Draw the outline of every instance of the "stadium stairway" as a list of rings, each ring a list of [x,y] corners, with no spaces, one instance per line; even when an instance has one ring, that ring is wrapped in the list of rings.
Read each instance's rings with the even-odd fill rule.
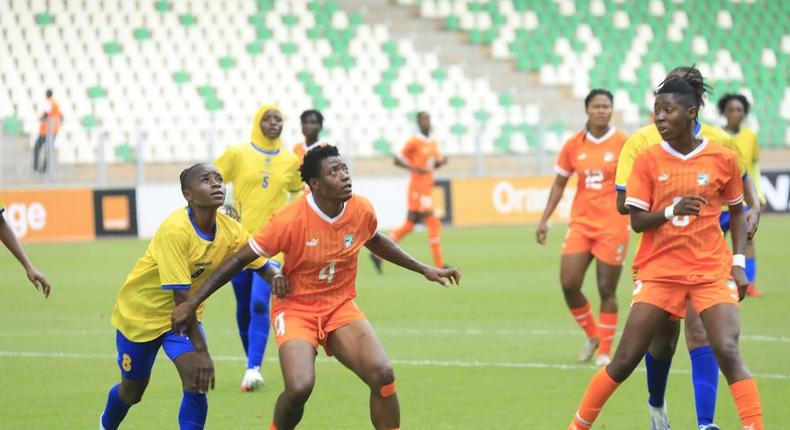
[[[394,40],[411,40],[418,51],[437,54],[442,68],[460,66],[467,77],[474,79],[487,79],[496,92],[511,94],[515,105],[537,105],[540,111],[541,124],[563,123],[566,129],[575,130],[583,126],[585,117],[580,114],[569,117],[567,113],[569,108],[578,108],[576,101],[572,100],[569,89],[545,86],[541,84],[537,73],[521,73],[515,69],[513,61],[506,59],[497,59],[492,56],[490,48],[469,44],[467,34],[443,31],[438,20],[421,16],[419,5],[407,5],[387,0],[338,0],[338,5],[347,11],[356,11],[362,15],[366,23],[385,25],[389,30],[390,37]],[[430,110],[431,106],[425,106],[425,110]]]

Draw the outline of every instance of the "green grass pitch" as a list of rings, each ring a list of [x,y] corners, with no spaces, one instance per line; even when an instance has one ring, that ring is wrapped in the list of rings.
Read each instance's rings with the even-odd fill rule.
[[[443,239],[447,261],[462,267],[462,286],[446,290],[389,264],[383,276],[377,276],[365,256],[360,264],[358,302],[369,317],[395,365],[404,429],[562,429],[566,427],[595,368],[575,363],[575,356],[585,340],[564,306],[558,283],[559,248],[566,228],[555,225],[545,248],[535,244],[533,227],[445,229]],[[0,428],[16,429],[69,428],[97,428],[109,387],[120,380],[115,360],[114,331],[108,323],[115,296],[129,269],[144,250],[147,242],[135,240],[107,240],[94,243],[30,245],[25,249],[55,285],[49,301],[34,292],[10,254],[0,251],[0,381]],[[761,388],[766,427],[778,429],[790,421],[787,399],[790,392],[790,295],[786,247],[790,240],[790,217],[765,216],[758,236],[759,286],[767,295],[742,303],[742,351]],[[272,343],[262,370],[267,383],[260,393],[240,393],[239,387],[245,364],[235,325],[235,306],[230,286],[213,296],[204,319],[210,350],[216,362],[216,388],[209,396],[208,429],[268,429],[274,399],[283,386]],[[370,429],[366,387],[352,373],[320,352],[317,367],[317,386],[308,404],[301,429]],[[131,409],[123,427],[130,429],[176,429],[181,390],[175,369],[161,351],[143,402]],[[648,429],[644,373],[642,365],[612,398],[596,424],[599,429]],[[669,413],[675,428],[696,428],[688,355],[681,339],[667,393]],[[737,416],[725,382],[721,378],[716,420],[725,430],[738,427]],[[429,258],[425,233],[414,233],[402,245],[420,259]],[[631,289],[626,275],[622,276],[618,293],[623,326]],[[583,291],[598,305],[591,268]]]

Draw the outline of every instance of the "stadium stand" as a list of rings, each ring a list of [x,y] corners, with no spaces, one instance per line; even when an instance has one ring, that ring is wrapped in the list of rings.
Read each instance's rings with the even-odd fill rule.
[[[206,159],[209,155],[209,132],[216,143],[215,153],[228,144],[243,140],[249,133],[249,117],[259,103],[270,100],[280,103],[289,117],[283,136],[298,139],[298,112],[311,106],[325,111],[328,127],[326,139],[353,140],[353,156],[388,154],[413,130],[412,115],[421,106],[434,106],[436,134],[448,136],[446,150],[452,154],[468,154],[474,152],[474,132],[498,136],[498,140],[484,140],[483,151],[528,151],[527,133],[540,119],[536,106],[515,106],[508,94],[494,92],[485,79],[467,79],[458,67],[441,67],[435,55],[418,53],[410,41],[391,41],[386,27],[365,25],[360,15],[339,10],[334,1],[231,0],[227,1],[133,1],[111,0],[92,2],[89,9],[81,1],[11,1],[11,12],[0,16],[10,58],[0,70],[7,85],[0,92],[6,133],[33,132],[37,124],[36,100],[45,87],[53,86],[67,120],[57,141],[60,163],[93,163],[97,156],[95,130],[106,131],[111,150],[106,154],[109,162],[130,161],[139,130],[145,131],[145,161],[170,162]],[[354,135],[345,136],[334,126],[342,123]]]
[[[446,30],[465,32],[470,43],[489,46],[494,57],[514,60],[518,69],[539,74],[542,84],[553,86],[571,86],[574,97],[582,99],[593,86],[615,89],[615,109],[621,111],[626,124],[636,122],[652,104],[652,88],[676,65],[696,63],[713,84],[715,97],[728,92],[743,92],[754,101],[753,119],[759,130],[762,145],[770,147],[790,144],[790,37],[786,23],[790,22],[790,2],[778,0],[746,0],[716,1],[652,0],[638,1],[612,0],[561,0],[543,1],[521,0],[397,0],[400,4],[418,6],[421,16],[441,20]],[[713,102],[703,113],[703,119],[712,122],[718,121]]]

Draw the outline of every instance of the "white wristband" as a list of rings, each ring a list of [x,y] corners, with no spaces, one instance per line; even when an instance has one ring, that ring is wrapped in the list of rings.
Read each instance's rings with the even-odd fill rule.
[[[735,254],[734,253],[733,258],[732,266],[739,266],[737,267],[745,268],[746,259],[744,254]]]
[[[674,210],[675,205],[674,204],[665,208],[664,213],[664,215],[665,219],[670,220],[675,217]]]

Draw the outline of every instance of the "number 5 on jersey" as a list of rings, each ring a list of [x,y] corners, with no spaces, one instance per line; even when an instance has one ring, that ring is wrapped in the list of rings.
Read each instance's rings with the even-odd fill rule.
[[[324,280],[329,283],[333,281],[335,270],[336,262],[331,262],[320,270],[318,276],[319,280]]]

